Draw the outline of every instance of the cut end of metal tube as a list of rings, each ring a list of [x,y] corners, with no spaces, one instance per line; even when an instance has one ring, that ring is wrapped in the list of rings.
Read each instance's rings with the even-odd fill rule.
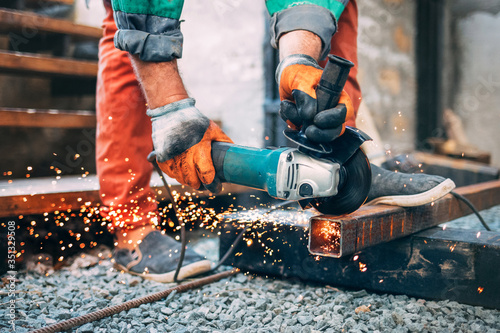
[[[342,227],[341,223],[342,222],[324,218],[320,216],[310,218],[309,225],[309,240],[308,249],[311,254],[328,257],[339,258],[343,256],[342,249]]]

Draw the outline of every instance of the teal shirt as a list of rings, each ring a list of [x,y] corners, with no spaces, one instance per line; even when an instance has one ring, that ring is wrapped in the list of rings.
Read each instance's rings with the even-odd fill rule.
[[[152,15],[174,19],[179,19],[183,8],[184,0],[112,0],[113,8],[116,11],[120,11],[131,14],[141,14]],[[337,20],[338,20],[348,1],[346,0],[303,0],[299,1],[295,0],[265,0],[266,6],[271,16],[276,13],[285,9],[300,5],[308,4],[311,5],[319,5],[331,11]]]
[[[271,16],[276,13],[289,8],[300,5],[316,5],[324,7],[332,12],[336,20],[338,20],[349,0],[303,0],[299,1],[295,0],[266,0],[266,6]]]

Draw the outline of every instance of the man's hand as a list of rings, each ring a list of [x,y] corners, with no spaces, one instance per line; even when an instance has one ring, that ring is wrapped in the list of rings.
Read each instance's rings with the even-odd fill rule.
[[[174,178],[182,184],[188,185],[195,189],[202,189],[204,185],[213,192],[219,182],[216,175],[211,156],[211,145],[212,141],[228,142],[232,143],[231,139],[213,122],[203,115],[195,106],[195,99],[188,98],[148,111],[148,115],[152,118],[153,131],[152,136],[158,164],[162,170],[170,177]]]
[[[344,133],[345,127],[345,122],[347,117],[352,117],[354,113],[353,105],[347,93],[343,91],[340,98],[339,103],[335,108],[324,110],[317,110],[316,88],[319,83],[323,71],[314,58],[303,54],[294,54],[283,59],[277,69],[276,77],[279,84],[279,91],[282,102],[280,106],[280,114],[290,127],[298,130],[306,122],[310,124],[305,133],[307,138],[313,142],[322,143],[330,142]]]

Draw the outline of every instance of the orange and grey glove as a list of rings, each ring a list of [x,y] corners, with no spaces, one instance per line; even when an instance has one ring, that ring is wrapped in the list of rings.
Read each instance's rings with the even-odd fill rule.
[[[300,54],[296,54],[287,57],[281,61],[276,72],[276,80],[279,86],[279,92],[281,101],[280,110],[280,115],[287,123],[291,128],[299,130],[305,122],[309,125],[305,132],[306,137],[310,140],[317,143],[328,143],[344,133],[346,120],[354,116],[354,109],[350,98],[344,90],[342,93],[338,105],[333,108],[325,110],[318,110],[318,103],[316,97],[316,88],[319,83],[323,70],[318,64],[315,59],[307,55]]]
[[[211,145],[213,141],[227,142],[232,143],[231,139],[212,121],[202,114],[195,106],[195,99],[187,98],[146,112],[152,119],[152,136],[157,162],[162,171],[182,184],[188,185],[195,189],[201,189],[206,188],[215,193],[220,187],[220,181],[216,176],[216,172],[213,165],[211,154]]]

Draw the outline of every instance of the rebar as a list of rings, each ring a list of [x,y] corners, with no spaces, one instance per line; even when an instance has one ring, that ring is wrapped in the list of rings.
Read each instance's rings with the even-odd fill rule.
[[[32,331],[32,333],[48,333],[65,331],[75,327],[107,317],[129,309],[137,307],[143,304],[154,302],[162,299],[166,297],[174,291],[178,293],[203,286],[233,275],[239,272],[239,269],[235,268],[235,269],[230,270],[198,279],[188,283],[183,284],[149,295],[139,298],[133,299],[124,303],[113,306],[70,319]]]

